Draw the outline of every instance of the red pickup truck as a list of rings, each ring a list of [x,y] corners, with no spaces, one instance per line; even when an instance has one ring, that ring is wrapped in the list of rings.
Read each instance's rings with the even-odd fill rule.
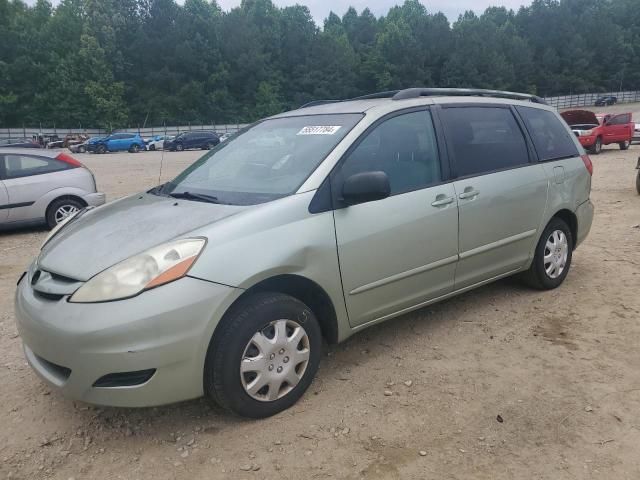
[[[561,115],[569,125],[583,147],[593,154],[599,154],[604,144],[605,145],[617,143],[622,151],[628,149],[633,137],[635,125],[632,120],[632,113],[612,114],[596,114],[593,112],[585,110],[571,110],[560,113]]]

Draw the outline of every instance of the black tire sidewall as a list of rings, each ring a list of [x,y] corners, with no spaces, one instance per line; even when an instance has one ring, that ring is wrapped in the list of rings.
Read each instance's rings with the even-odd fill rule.
[[[562,219],[554,218],[549,223],[545,229],[537,245],[532,267],[535,273],[536,278],[541,287],[545,289],[554,289],[561,285],[567,276],[571,266],[573,246],[574,239],[570,229],[566,223]],[[560,276],[554,279],[548,276],[544,267],[544,253],[547,240],[554,230],[561,230],[567,237],[569,245],[567,261],[564,270]]]
[[[205,370],[205,392],[209,393],[217,403],[239,415],[252,418],[265,418],[278,413],[292,406],[304,393],[312,382],[318,368],[321,356],[322,341],[321,330],[313,312],[304,304],[295,298],[280,293],[259,293],[246,299],[221,320],[207,355]],[[285,396],[272,402],[262,402],[249,397],[241,383],[239,367],[246,346],[253,335],[273,321],[279,319],[289,319],[297,322],[306,330],[310,344],[310,356],[306,371],[297,386]]]
[[[52,202],[47,209],[45,220],[49,229],[53,229],[57,224],[55,220],[55,211],[59,209],[61,206],[68,205],[72,205],[79,209],[83,209],[84,205],[77,200],[71,199],[60,199]]]
[[[177,150],[175,151],[183,151],[184,149],[183,145],[181,144],[177,144],[175,149]]]

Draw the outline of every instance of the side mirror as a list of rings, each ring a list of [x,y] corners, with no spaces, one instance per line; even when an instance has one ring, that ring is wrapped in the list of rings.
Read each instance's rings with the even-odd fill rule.
[[[355,174],[347,178],[344,183],[342,189],[342,198],[345,203],[352,205],[374,201],[383,199],[389,197],[391,192],[389,179],[386,173],[381,171],[373,171]]]

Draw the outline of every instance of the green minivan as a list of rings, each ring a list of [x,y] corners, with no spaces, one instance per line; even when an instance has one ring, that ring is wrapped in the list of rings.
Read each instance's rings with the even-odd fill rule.
[[[418,88],[370,95],[347,101],[321,101],[257,122],[209,152],[170,182],[94,209],[83,209],[54,230],[19,282],[15,299],[16,318],[28,362],[44,380],[70,398],[97,404],[117,406],[150,406],[206,396],[237,414],[257,418],[272,415],[292,406],[311,384],[320,362],[322,341],[340,342],[362,329],[504,277],[519,274],[532,286],[541,290],[559,287],[569,272],[573,252],[588,234],[594,213],[590,197],[592,164],[565,121],[538,97],[501,91]]]

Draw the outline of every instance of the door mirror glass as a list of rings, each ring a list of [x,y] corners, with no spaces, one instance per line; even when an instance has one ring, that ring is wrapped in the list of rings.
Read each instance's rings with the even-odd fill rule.
[[[343,185],[342,192],[343,201],[349,205],[364,203],[383,199],[390,196],[391,190],[389,178],[385,172],[379,171],[373,171],[354,174],[346,179]]]

